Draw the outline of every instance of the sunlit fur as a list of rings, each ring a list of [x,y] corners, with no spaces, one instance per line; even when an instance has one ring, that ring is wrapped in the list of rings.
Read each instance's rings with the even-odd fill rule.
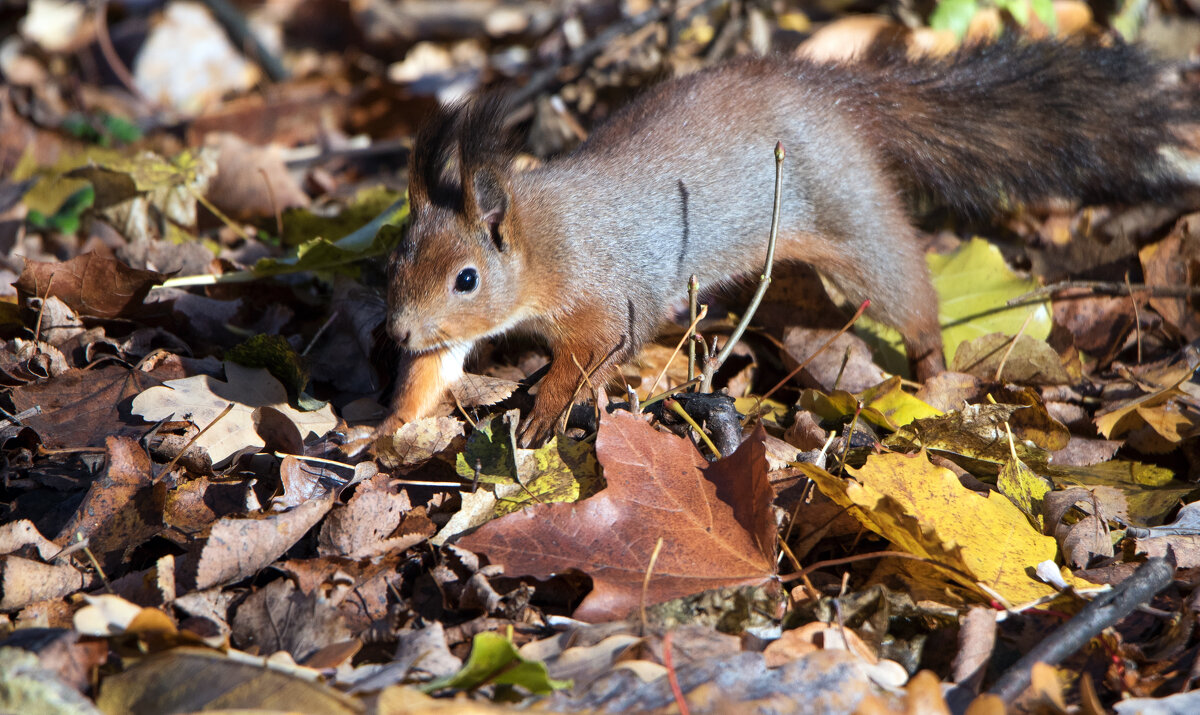
[[[810,262],[856,303],[870,299],[870,315],[899,329],[922,377],[943,366],[936,300],[917,233],[906,213],[906,192],[922,192],[963,214],[984,214],[1017,201],[1053,197],[1144,199],[1173,194],[1187,183],[1161,150],[1182,147],[1178,126],[1198,116],[1194,92],[1159,85],[1160,67],[1135,48],[1053,40],[1028,42],[1005,39],[996,44],[968,46],[948,58],[913,60],[903,56],[872,56],[848,65],[778,57],[738,59],[655,86],[597,128],[578,150],[525,174],[512,171],[514,140],[504,123],[504,103],[492,96],[442,110],[416,139],[410,173],[413,223],[391,266],[389,331],[410,351],[417,375],[439,370],[435,349],[450,347],[458,354],[482,338],[522,327],[545,338],[555,356],[521,432],[523,443],[546,437],[587,373],[599,385],[618,363],[654,336],[669,308],[682,296],[693,273],[705,288],[760,271],[770,222],[776,141],[787,149],[777,260]],[[479,289],[467,295],[453,292],[455,277],[468,264],[479,270]],[[432,383],[404,385],[402,392],[441,388]]]

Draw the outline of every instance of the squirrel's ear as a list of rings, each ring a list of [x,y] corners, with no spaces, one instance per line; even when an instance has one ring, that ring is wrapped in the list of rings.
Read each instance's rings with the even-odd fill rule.
[[[507,176],[496,167],[486,166],[476,168],[463,178],[464,198],[464,205],[469,220],[486,225],[497,249],[502,251],[507,249],[507,231],[503,230],[503,225],[509,213],[511,198]]]

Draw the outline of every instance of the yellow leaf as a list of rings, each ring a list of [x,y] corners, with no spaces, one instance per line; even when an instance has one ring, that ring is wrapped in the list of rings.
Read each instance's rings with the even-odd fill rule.
[[[1050,481],[1034,472],[1018,458],[1014,457],[1005,463],[997,477],[997,489],[1012,501],[1028,518],[1031,525],[1040,530],[1043,522],[1042,507],[1043,498],[1053,487]]]
[[[802,392],[799,403],[803,408],[813,412],[823,419],[834,421],[853,415],[859,403],[863,405],[861,417],[877,426],[893,431],[918,419],[940,416],[941,411],[902,391],[900,377],[893,377],[856,395],[842,390],[835,390],[827,394],[809,388]]]
[[[890,422],[898,427],[906,425],[917,419],[941,416],[942,412],[901,389],[901,379],[897,376],[889,379],[860,393],[863,403],[877,410],[888,418]]]
[[[1054,559],[1058,550],[1054,538],[1036,533],[1020,510],[1002,494],[993,492],[984,497],[962,486],[952,471],[930,464],[924,452],[911,456],[893,453],[872,456],[861,469],[850,470],[854,480],[842,480],[809,464],[800,466],[827,496],[845,508],[868,528],[904,550],[963,572],[1013,603],[1027,602],[1055,593],[1053,588],[1026,575],[1040,562]]]

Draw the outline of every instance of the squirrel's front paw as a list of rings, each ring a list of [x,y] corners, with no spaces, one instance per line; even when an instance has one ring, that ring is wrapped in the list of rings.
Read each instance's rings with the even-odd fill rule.
[[[541,446],[554,435],[558,415],[549,415],[538,411],[536,405],[529,415],[519,425],[517,431],[517,444],[523,448],[535,448]]]

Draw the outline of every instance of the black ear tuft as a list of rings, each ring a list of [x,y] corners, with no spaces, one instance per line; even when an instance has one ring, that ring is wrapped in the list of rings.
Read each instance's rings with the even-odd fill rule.
[[[415,137],[409,167],[409,185],[410,201],[415,204],[433,202],[452,190],[445,185],[445,172],[456,143],[455,131],[461,121],[461,116],[466,109],[466,104],[443,105],[425,121]]]
[[[487,228],[497,249],[506,250],[507,240],[501,227],[511,207],[511,167],[519,143],[507,120],[511,107],[505,96],[492,93],[477,98],[467,106],[461,114],[458,129],[458,142],[464,213],[469,221],[481,223]]]
[[[519,141],[508,118],[512,113],[512,106],[505,95],[493,92],[477,97],[464,107],[459,116],[458,137],[459,155],[464,171],[471,171],[476,167],[486,165],[508,167],[519,149]]]

